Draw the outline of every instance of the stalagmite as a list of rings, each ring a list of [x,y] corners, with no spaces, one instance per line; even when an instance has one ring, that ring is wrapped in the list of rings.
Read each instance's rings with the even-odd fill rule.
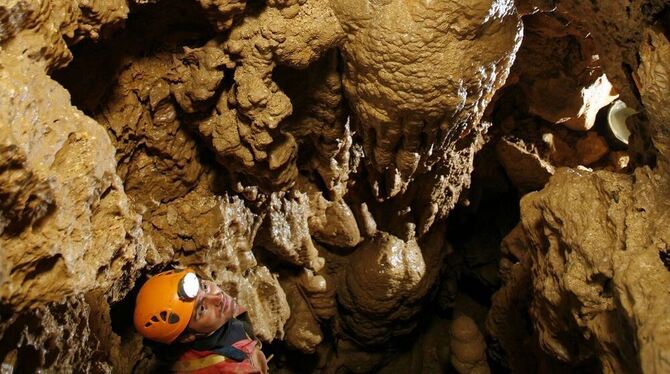
[[[670,195],[670,7],[663,0],[266,0],[9,0],[0,4],[0,372],[164,372],[196,361],[212,368],[242,362],[264,372],[263,357],[270,357],[270,373],[419,373],[558,372],[657,373],[670,371],[670,241],[668,199]],[[172,275],[148,303],[143,290],[165,271]],[[158,339],[146,331],[157,326],[170,332]],[[181,360],[196,349],[205,357]]]

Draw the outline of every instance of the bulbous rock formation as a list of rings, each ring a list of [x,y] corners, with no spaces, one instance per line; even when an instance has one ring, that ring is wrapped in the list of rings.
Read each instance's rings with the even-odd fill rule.
[[[403,195],[413,179],[421,186],[421,191],[412,191],[410,198],[394,205],[398,211],[410,204],[421,218],[412,220],[421,235],[426,233],[434,221],[443,218],[454,205],[471,169],[464,165],[448,165],[448,158],[468,159],[468,155],[457,154],[460,149],[457,140],[482,129],[481,120],[484,109],[497,89],[504,83],[520,43],[521,25],[512,3],[507,1],[478,1],[465,4],[448,1],[397,1],[377,2],[367,1],[332,1],[333,7],[348,36],[342,50],[345,62],[344,87],[363,133],[363,143],[370,165],[370,183],[377,199],[387,199]],[[447,178],[451,183],[442,183]]]
[[[443,231],[435,231],[419,243],[414,239],[406,242],[390,234],[380,232],[362,243],[351,256],[337,287],[337,298],[339,305],[347,312],[338,314],[341,325],[342,333],[365,345],[378,345],[386,342],[394,337],[404,335],[412,331],[417,325],[417,314],[422,310],[421,301],[431,289],[439,272],[443,256]]]
[[[670,145],[668,9],[665,1],[487,0],[270,0],[266,1],[182,0],[12,0],[0,5],[0,363],[4,372],[150,372],[164,369],[157,353],[132,328],[133,301],[142,280],[164,269],[187,266],[217,283],[247,308],[257,336],[276,357],[270,364],[272,372],[487,372],[501,367],[516,372],[568,371],[665,372],[668,368],[670,259],[667,208]],[[598,111],[617,95],[639,113],[629,118],[630,147],[613,143],[603,131],[606,124]]]
[[[489,373],[490,371],[486,362],[486,346],[484,338],[474,321],[470,317],[462,315],[455,318],[452,324],[450,333],[451,335],[451,361],[455,369],[460,373]]]
[[[257,15],[248,14],[243,23],[233,29],[227,39],[220,46],[230,57],[235,67],[234,79],[237,85],[222,95],[211,117],[198,125],[198,129],[206,138],[210,138],[212,146],[219,159],[230,171],[240,173],[253,184],[257,184],[269,190],[276,188],[286,189],[294,183],[298,173],[296,161],[298,147],[295,137],[288,131],[283,131],[279,124],[293,112],[290,100],[280,89],[272,77],[272,72],[278,63],[288,66],[302,68],[313,62],[325,51],[333,47],[344,36],[325,0],[309,0],[294,4],[278,2],[264,9]]]
[[[389,320],[398,320],[407,319],[398,316],[411,314],[405,301],[419,291],[419,287],[427,269],[420,249],[415,241],[407,243],[388,234],[380,234],[367,242],[364,242],[352,257],[343,279],[345,284],[338,287],[338,302],[352,312],[342,316],[343,322],[349,332],[368,344],[387,339],[388,330],[387,325]]]

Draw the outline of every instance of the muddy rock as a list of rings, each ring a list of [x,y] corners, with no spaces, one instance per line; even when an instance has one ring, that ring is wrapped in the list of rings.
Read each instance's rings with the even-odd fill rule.
[[[184,196],[195,186],[204,169],[198,158],[199,151],[196,140],[187,130],[178,115],[178,108],[184,106],[190,110],[194,104],[194,94],[189,91],[188,85],[183,82],[187,75],[193,72],[185,66],[188,60],[206,52],[205,51],[189,51],[181,55],[175,56],[167,53],[135,61],[119,74],[118,82],[108,95],[104,108],[96,119],[107,128],[117,150],[118,174],[123,178],[126,191],[134,198],[135,202],[149,213],[162,203]],[[205,99],[213,92],[206,90],[207,84],[200,82],[205,86],[199,88],[201,98]],[[220,75],[207,78],[216,82],[224,78]],[[169,78],[179,76],[183,78]]]
[[[285,127],[297,140],[300,145],[300,157],[305,160],[299,164],[303,175],[309,171],[311,182],[325,185],[324,197],[331,201],[339,200],[347,191],[350,174],[354,172],[352,165],[356,163],[356,158],[351,149],[353,144],[351,122],[344,96],[338,64],[339,54],[334,49],[308,67],[300,70],[279,66],[275,75],[278,83],[291,99],[294,113],[285,120]],[[307,191],[300,186],[296,187],[302,191]]]
[[[666,294],[650,284],[666,284],[670,279],[659,252],[664,250],[668,234],[659,202],[664,200],[668,190],[667,178],[664,172],[667,151],[665,110],[657,110],[649,119],[661,158],[656,168],[638,168],[632,176],[603,172],[560,168],[544,190],[527,195],[522,201],[522,229],[526,245],[520,252],[528,251],[528,255],[523,255],[515,277],[507,279],[506,291],[494,299],[494,307],[490,316],[491,328],[498,330],[495,320],[505,318],[503,310],[513,294],[508,287],[523,287],[528,280],[533,297],[528,308],[529,319],[533,321],[539,345],[545,354],[564,363],[588,365],[590,360],[596,360],[605,371],[651,372],[666,370],[662,352],[669,338]],[[641,50],[640,77],[649,77],[648,72],[653,68],[657,73],[654,80],[640,79],[643,104],[653,106],[665,101],[658,94],[667,91],[667,61],[659,58],[670,53],[670,45],[664,35],[648,30],[648,43]],[[503,340],[520,339],[500,330]],[[575,202],[567,207],[563,201]]]
[[[220,162],[233,172],[241,174],[241,178],[266,187],[286,189],[294,183],[297,175],[296,159],[298,147],[296,140],[290,132],[281,131],[280,122],[292,113],[292,106],[289,99],[272,78],[272,73],[278,63],[301,69],[313,62],[324,52],[335,45],[343,36],[340,26],[324,0],[312,0],[289,6],[279,3],[272,3],[257,14],[247,16],[244,23],[233,29],[228,39],[220,47],[230,56],[236,67],[233,78],[236,83],[234,89],[223,93],[211,117],[200,124],[198,129],[209,137]]]
[[[455,318],[452,323],[450,331],[451,337],[451,362],[455,369],[460,373],[490,373],[486,359],[486,344],[483,336],[479,330],[475,322],[468,316],[462,315]]]
[[[576,145],[576,152],[581,165],[589,166],[603,158],[609,151],[608,145],[605,139],[594,132],[588,132],[586,137],[579,140]]]
[[[639,68],[639,60],[636,55],[644,39],[644,25],[653,23],[667,4],[661,0],[642,0],[629,3],[625,2],[600,0],[589,3],[578,1],[561,1],[555,2],[557,12],[581,29],[588,31],[593,39],[600,63],[609,81],[615,85],[623,101],[636,108],[640,103],[635,90],[635,79],[632,73]]]
[[[595,43],[585,30],[579,29],[557,13],[537,13],[524,17],[524,40],[517,56],[518,62],[514,67],[512,74],[520,76],[513,78],[521,81],[520,85],[525,95],[529,112],[553,123],[564,125],[573,130],[584,131],[591,129],[595,122],[597,112],[618,97],[602,69]]]
[[[0,371],[31,372],[161,372],[159,358],[131,325],[134,298],[142,280],[165,269],[188,267],[216,283],[245,306],[274,373],[461,372],[667,372],[670,329],[667,289],[670,265],[668,214],[670,142],[668,9],[665,1],[488,0],[456,1],[388,0],[270,0],[263,2],[228,0],[165,0],[39,1],[11,0],[0,7]],[[603,110],[617,95],[638,113],[628,119],[632,135],[628,147],[609,138]]]
[[[282,280],[282,288],[286,291],[291,311],[291,316],[286,323],[286,342],[292,348],[305,353],[314,353],[318,345],[322,342],[324,337],[319,324],[324,316],[321,309],[318,304],[323,295],[328,292],[327,280],[321,275],[315,275],[311,270],[305,270],[302,274]]]
[[[310,235],[308,219],[310,212],[308,197],[303,194],[296,194],[295,198],[280,198],[277,194],[273,194],[270,199],[268,212],[263,225],[259,234],[259,243],[280,259],[289,263],[318,271],[323,267],[323,260],[319,255]]]
[[[517,188],[524,191],[541,189],[548,181],[550,177],[554,172],[554,166],[544,160],[536,153],[534,153],[532,148],[528,149],[526,144],[521,140],[502,138],[496,145],[496,153],[507,174]]]
[[[9,222],[0,238],[0,243],[5,260],[3,265],[13,276],[4,279],[0,299],[20,310],[37,302],[61,301],[64,297],[96,288],[115,289],[113,298],[122,296],[122,289],[134,281],[138,270],[144,265],[145,241],[140,225],[141,219],[131,208],[121,182],[115,171],[114,147],[101,126],[70,105],[68,92],[54,82],[36,65],[23,66],[13,57],[3,54],[0,83],[3,87],[0,104],[5,110],[0,115],[0,132],[4,135],[3,154],[9,156],[2,171],[0,191],[12,205],[3,205],[2,216]]]
[[[0,108],[0,126],[2,157],[0,172],[0,221],[2,225],[0,240],[2,263],[0,270],[0,303],[3,307],[0,329],[3,362],[19,370],[31,371],[41,367],[58,367],[64,370],[81,371],[110,370],[109,358],[99,357],[98,346],[100,338],[91,333],[88,320],[89,306],[83,299],[84,292],[103,291],[109,301],[119,301],[132,286],[144,264],[145,253],[151,245],[141,230],[142,217],[133,210],[116,171],[115,150],[103,128],[71,105],[67,91],[50,79],[39,65],[26,64],[5,52],[0,57]]]
[[[337,287],[337,301],[347,312],[338,315],[344,333],[363,345],[372,346],[381,344],[396,336],[401,336],[413,330],[417,323],[417,315],[421,310],[420,302],[432,287],[440,268],[444,256],[443,245],[443,232],[435,231],[419,244],[416,240],[404,241],[387,233],[379,232],[373,237],[362,242],[351,257]]]
[[[44,0],[40,1],[11,0],[0,5],[0,12],[3,16],[0,22],[0,43],[4,51],[10,54],[27,59],[33,63],[42,65],[49,71],[56,68],[66,66],[72,59],[72,55],[68,45],[74,44],[83,39],[90,39],[97,40],[103,36],[112,32],[122,26],[128,14],[129,9],[127,0],[111,0],[93,1],[77,0],[55,1]]]
[[[351,248],[357,245],[361,240],[361,234],[353,212],[344,199],[340,199],[333,202],[325,198],[317,186],[302,179],[299,183],[299,188],[307,193],[309,200],[310,214],[308,220],[308,224],[311,235],[319,242],[340,248]]]
[[[443,218],[458,197],[446,192],[447,186],[439,181],[453,178],[452,191],[460,185],[467,185],[467,178],[454,177],[461,173],[458,163],[442,167],[450,157],[460,157],[456,140],[476,128],[482,128],[480,121],[484,108],[506,77],[520,42],[521,25],[511,2],[481,1],[466,5],[444,2],[398,1],[374,2],[332,1],[333,8],[347,35],[343,48],[345,64],[344,85],[347,96],[352,103],[370,167],[370,183],[377,198],[385,200],[406,194],[410,181],[426,174],[421,183],[425,192],[408,192],[416,198],[412,205],[426,216],[414,223],[421,234],[425,233],[436,218]],[[431,211],[431,203],[446,207]]]
[[[65,371],[104,372],[112,370],[112,359],[103,352],[101,340],[97,335],[92,321],[96,317],[91,315],[91,308],[82,295],[75,297],[67,297],[59,301],[40,305],[23,314],[16,314],[12,317],[3,320],[0,329],[2,348],[0,352],[3,357],[3,369],[10,367],[18,371],[33,372],[42,367],[50,367],[54,365]]]

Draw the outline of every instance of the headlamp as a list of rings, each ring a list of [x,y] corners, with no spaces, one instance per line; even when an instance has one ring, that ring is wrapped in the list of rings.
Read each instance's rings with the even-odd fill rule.
[[[178,288],[178,293],[180,298],[186,300],[193,300],[197,295],[200,287],[198,278],[193,272],[189,272],[180,280]]]
[[[628,145],[631,133],[626,124],[626,119],[632,115],[637,113],[634,109],[630,108],[621,100],[616,100],[610,108],[607,114],[607,117],[609,128],[614,137],[622,143]]]

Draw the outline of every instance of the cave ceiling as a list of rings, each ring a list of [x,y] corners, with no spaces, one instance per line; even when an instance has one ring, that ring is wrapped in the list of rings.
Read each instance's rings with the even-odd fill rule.
[[[247,308],[257,336],[275,356],[270,372],[381,373],[594,372],[621,373],[670,373],[670,3],[662,0],[187,0],[7,0],[0,3],[0,372],[156,372],[156,357],[132,327],[132,307],[139,285],[152,273],[187,266],[215,282]],[[613,128],[616,124],[632,134],[625,142]]]

